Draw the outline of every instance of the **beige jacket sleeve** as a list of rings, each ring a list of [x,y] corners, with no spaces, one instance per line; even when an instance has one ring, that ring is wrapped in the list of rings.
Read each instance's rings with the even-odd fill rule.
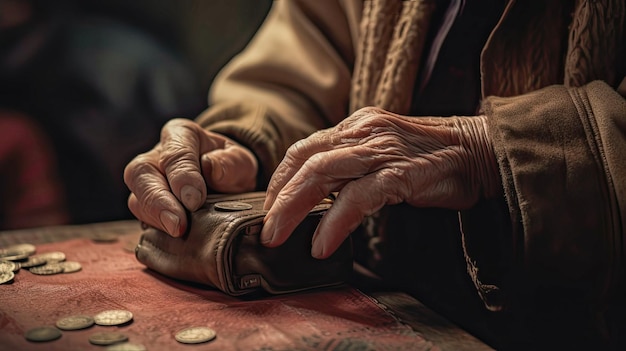
[[[484,111],[489,120],[489,126],[503,181],[506,199],[505,213],[510,214],[513,233],[508,252],[499,257],[507,270],[493,264],[493,258],[481,251],[486,240],[502,234],[501,228],[493,228],[492,237],[478,221],[469,219],[464,225],[464,239],[469,270],[487,306],[495,310],[501,309],[503,295],[519,294],[522,284],[524,293],[546,297],[550,296],[549,291],[566,291],[566,295],[588,303],[597,303],[609,300],[624,276],[623,266],[626,232],[626,134],[626,100],[604,82],[596,81],[579,88],[552,86],[521,96],[506,98],[490,97],[484,103]],[[497,287],[510,288],[500,295]],[[496,266],[504,276],[493,274]],[[493,241],[502,243],[501,238]]]
[[[346,13],[344,6],[334,0],[310,1],[291,0],[287,1],[275,1],[266,20],[248,46],[227,65],[215,79],[209,95],[210,108],[196,120],[206,129],[226,135],[249,147],[257,156],[263,168],[260,172],[258,186],[265,187],[273,171],[290,145],[317,130],[329,127],[346,117],[354,52],[352,40],[356,11],[352,6]]]

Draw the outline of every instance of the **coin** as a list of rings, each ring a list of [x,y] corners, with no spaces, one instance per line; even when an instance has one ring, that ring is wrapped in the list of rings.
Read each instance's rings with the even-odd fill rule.
[[[0,273],[10,272],[14,272],[18,270],[19,270],[20,265],[17,266],[18,268],[16,269],[16,263],[12,261],[2,260],[0,260]]]
[[[212,340],[216,337],[216,333],[213,329],[206,327],[189,327],[179,331],[175,334],[175,338],[178,342],[186,344],[195,344],[207,342]]]
[[[119,235],[114,233],[108,232],[95,232],[97,233],[92,233],[90,237],[94,242],[115,242],[119,239]]]
[[[117,332],[99,332],[93,334],[89,336],[89,342],[95,345],[110,345],[126,341],[128,340],[128,336],[124,334]]]
[[[215,209],[225,211],[239,211],[252,209],[253,207],[251,204],[242,202],[234,201],[225,201],[223,202],[219,202],[214,205]]]
[[[104,326],[108,326],[119,325],[124,324],[132,320],[133,316],[131,312],[126,310],[109,310],[98,313],[94,316],[94,320],[96,324]]]
[[[63,267],[56,263],[51,263],[53,264],[46,264],[46,265],[29,268],[29,271],[34,274],[41,275],[51,275],[56,274],[63,273],[64,269]]]
[[[92,317],[83,315],[76,315],[62,318],[57,321],[56,324],[57,327],[62,330],[78,330],[88,328],[94,324],[94,320]]]
[[[55,340],[61,337],[62,333],[59,329],[52,327],[45,326],[43,327],[38,327],[28,330],[25,334],[25,338],[30,341],[40,342],[49,341]]]
[[[24,259],[30,256],[35,253],[36,249],[35,245],[29,244],[15,244],[17,245],[12,245],[3,249],[0,249],[0,259],[9,260],[13,261],[14,260],[19,260]]]
[[[15,273],[19,271],[20,270],[22,266],[20,262],[13,262],[14,264],[13,272]]]
[[[74,261],[66,261],[57,263],[59,265],[63,268],[63,273],[71,273],[80,271],[82,269],[82,265],[78,262]]]
[[[64,253],[59,251],[54,251],[52,252],[48,252],[35,255],[34,257],[46,259],[47,263],[53,263],[65,261],[66,257]]]
[[[4,284],[9,282],[13,280],[15,275],[12,271],[8,271],[10,272],[4,272],[0,273],[0,284]]]
[[[28,257],[27,261],[21,262],[21,267],[24,268],[29,268],[43,265],[47,263],[47,259],[44,257],[31,256],[29,257]]]
[[[104,350],[111,351],[147,351],[147,349],[144,345],[125,342],[125,343],[116,344],[111,346],[109,346]]]

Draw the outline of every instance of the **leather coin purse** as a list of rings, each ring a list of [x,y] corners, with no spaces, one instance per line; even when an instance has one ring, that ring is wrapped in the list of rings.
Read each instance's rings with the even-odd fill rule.
[[[265,192],[252,192],[235,195],[209,195],[204,206],[190,215],[189,230],[183,237],[175,238],[155,228],[145,228],[135,252],[138,260],[152,270],[175,279],[208,285],[234,296],[245,294],[262,289],[271,294],[289,293],[309,289],[337,285],[346,281],[351,273],[353,260],[351,241],[347,239],[331,257],[322,260],[313,258],[310,253],[312,236],[322,216],[332,205],[332,200],[326,199],[313,208],[283,245],[273,248],[268,248],[260,244],[259,238],[264,218],[267,212],[263,210]]]

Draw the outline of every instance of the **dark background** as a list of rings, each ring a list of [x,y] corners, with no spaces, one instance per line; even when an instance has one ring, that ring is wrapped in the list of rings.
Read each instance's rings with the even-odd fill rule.
[[[158,141],[160,127],[172,117],[194,118],[207,107],[207,95],[210,84],[221,67],[245,46],[264,19],[271,5],[269,0],[0,0],[0,17],[12,21],[6,7],[21,2],[31,3],[32,11],[27,21],[15,27],[0,27],[0,110],[27,115],[50,143],[50,153],[57,167],[69,216],[67,223],[88,223],[133,218],[125,205],[129,192],[123,182],[123,167],[137,154],[148,150]],[[0,153],[0,197],[4,209],[12,205],[12,197],[2,195],[14,193],[12,170],[16,168],[2,159]],[[16,48],[20,48],[27,55],[15,55]],[[0,207],[0,230],[4,214]],[[5,131],[0,130],[0,138],[6,138]]]

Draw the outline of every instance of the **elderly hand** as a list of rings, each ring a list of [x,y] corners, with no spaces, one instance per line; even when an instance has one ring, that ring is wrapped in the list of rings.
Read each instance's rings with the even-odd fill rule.
[[[417,207],[439,207],[453,209],[468,209],[482,196],[491,197],[502,191],[496,160],[487,131],[486,117],[413,118],[396,115],[376,108],[363,108],[335,127],[317,132],[292,146],[275,172],[269,184],[265,206],[268,211],[260,239],[266,246],[273,247],[283,243],[312,207],[332,192],[339,192],[334,204],[322,219],[313,237],[312,256],[324,259],[331,255],[352,231],[361,223],[363,218],[374,213],[385,205],[404,202]]]
[[[126,167],[124,174],[124,181],[131,191],[128,201],[129,210],[140,220],[173,236],[181,236],[187,229],[187,217],[186,210],[193,211],[202,206],[206,200],[207,186],[214,191],[225,193],[233,193],[251,191],[255,189],[258,164],[254,154],[249,150],[224,136],[204,130],[195,122],[184,119],[173,119],[162,128],[160,142],[151,150],[134,158]]]

